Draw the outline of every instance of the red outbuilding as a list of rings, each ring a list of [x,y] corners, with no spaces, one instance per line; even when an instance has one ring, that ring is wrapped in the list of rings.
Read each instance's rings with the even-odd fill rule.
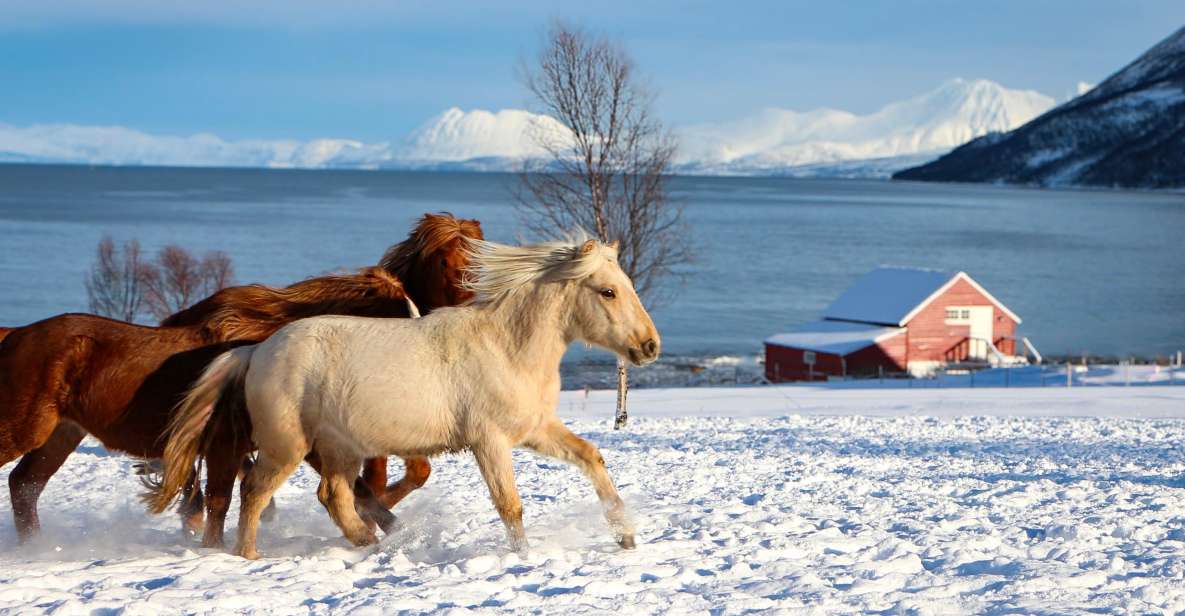
[[[863,276],[824,311],[821,320],[798,327],[791,332],[774,335],[765,340],[767,378],[773,382],[826,379],[830,377],[904,373],[923,376],[949,364],[993,364],[1017,362],[1016,327],[1022,320],[964,272],[953,273],[911,268],[880,268]]]

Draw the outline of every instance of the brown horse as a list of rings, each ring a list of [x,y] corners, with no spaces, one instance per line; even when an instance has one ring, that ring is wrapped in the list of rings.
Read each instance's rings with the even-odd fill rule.
[[[449,215],[425,215],[408,240],[390,249],[383,261],[393,269],[369,268],[356,275],[321,277],[278,290],[257,286],[229,288],[166,320],[168,325],[153,329],[89,315],[65,314],[12,331],[0,346],[0,466],[28,452],[8,478],[18,533],[24,540],[39,529],[36,501],[45,484],[88,431],[110,448],[147,458],[159,458],[170,410],[211,358],[227,348],[262,339],[293,319],[322,314],[407,317],[409,296],[424,310],[467,300],[461,281],[466,260],[465,239],[482,237],[477,221],[461,221]],[[206,545],[221,545],[222,525],[238,465],[231,469],[210,467],[207,494]],[[384,459],[381,478],[372,472],[370,479],[383,488],[384,501],[396,500],[424,481],[429,469],[413,462],[416,473],[386,490]],[[375,522],[390,521],[390,514],[361,486],[364,508]],[[405,289],[396,276],[414,283]],[[415,287],[422,297],[408,292]],[[225,443],[232,450],[242,445]],[[182,515],[194,515],[192,507]]]

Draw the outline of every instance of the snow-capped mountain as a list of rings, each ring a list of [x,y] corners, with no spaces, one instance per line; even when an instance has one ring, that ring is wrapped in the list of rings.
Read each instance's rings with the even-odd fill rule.
[[[885,177],[894,171],[928,160],[982,134],[1014,128],[1054,105],[1052,99],[1036,92],[1011,90],[989,81],[955,79],[924,95],[891,104],[867,116],[829,109],[802,112],[774,108],[731,123],[691,125],[676,131],[682,144],[676,162],[676,172],[695,174],[759,174]],[[451,108],[430,119],[402,140],[371,144],[345,139],[228,141],[207,133],[188,136],[153,135],[122,127],[43,125],[19,128],[0,124],[0,161],[51,162],[127,165],[231,166],[289,168],[402,168],[407,169],[518,170],[524,161],[546,155],[535,138],[542,134],[555,143],[563,143],[569,132],[553,118],[511,108],[495,112]]]
[[[289,140],[257,140],[227,141],[210,134],[186,136],[155,135],[119,126],[85,126],[58,124],[17,127],[0,124],[0,161],[116,165],[214,166],[287,168],[375,168],[391,157],[388,144],[370,144],[344,139],[320,139],[304,142]]]
[[[967,144],[930,163],[898,173],[894,178],[911,180],[1016,183],[1050,186],[1067,185],[1155,188],[1185,188],[1185,28],[1181,28],[1097,86],[1015,130],[1002,134],[990,134]]]
[[[471,160],[490,159],[522,160],[546,155],[546,151],[539,147],[533,137],[541,131],[547,133],[547,139],[563,140],[568,131],[562,125],[551,117],[520,110],[509,109],[492,112],[481,110],[466,111],[453,107],[433,118],[411,133],[396,150],[394,157],[402,163],[458,163]]]
[[[1054,106],[1054,99],[1033,91],[1010,90],[990,81],[954,79],[923,95],[887,105],[874,113],[862,115],[827,108],[803,113],[781,109],[768,109],[753,117],[726,124],[693,126],[681,131],[680,168],[688,171],[736,173],[775,173],[799,167],[860,160],[902,158],[904,166],[924,155],[936,156],[981,135],[1019,126]]]

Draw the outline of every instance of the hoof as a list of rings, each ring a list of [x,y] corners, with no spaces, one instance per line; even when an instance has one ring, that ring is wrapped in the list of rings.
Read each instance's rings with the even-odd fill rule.
[[[235,554],[245,559],[250,560],[255,560],[259,559],[260,555],[257,550],[253,549],[244,549],[240,548],[235,550]]]
[[[210,538],[204,537],[201,543],[201,547],[205,548],[209,548],[222,549],[226,546],[222,538]]]
[[[364,547],[376,544],[378,541],[376,534],[368,531],[368,532],[360,536],[354,537],[347,537],[350,542],[357,547]]]
[[[382,517],[379,521],[378,526],[385,535],[391,535],[403,529],[403,525],[396,516],[391,515],[388,517]]]
[[[185,536],[189,538],[196,538],[204,529],[205,525],[204,516],[197,516],[183,520],[182,531]]]
[[[527,558],[529,551],[529,543],[525,537],[512,539],[510,543],[511,551],[517,554],[521,558]]]
[[[618,539],[618,544],[624,549],[631,550],[636,548],[635,539],[633,535],[625,535]]]

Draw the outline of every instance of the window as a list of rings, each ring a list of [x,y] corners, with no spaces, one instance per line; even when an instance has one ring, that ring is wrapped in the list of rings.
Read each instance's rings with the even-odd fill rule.
[[[945,323],[949,325],[966,325],[970,323],[971,317],[971,311],[970,307],[956,306],[945,307]]]
[[[805,364],[810,365],[814,365],[816,362],[816,353],[813,351],[803,351],[803,360]]]

